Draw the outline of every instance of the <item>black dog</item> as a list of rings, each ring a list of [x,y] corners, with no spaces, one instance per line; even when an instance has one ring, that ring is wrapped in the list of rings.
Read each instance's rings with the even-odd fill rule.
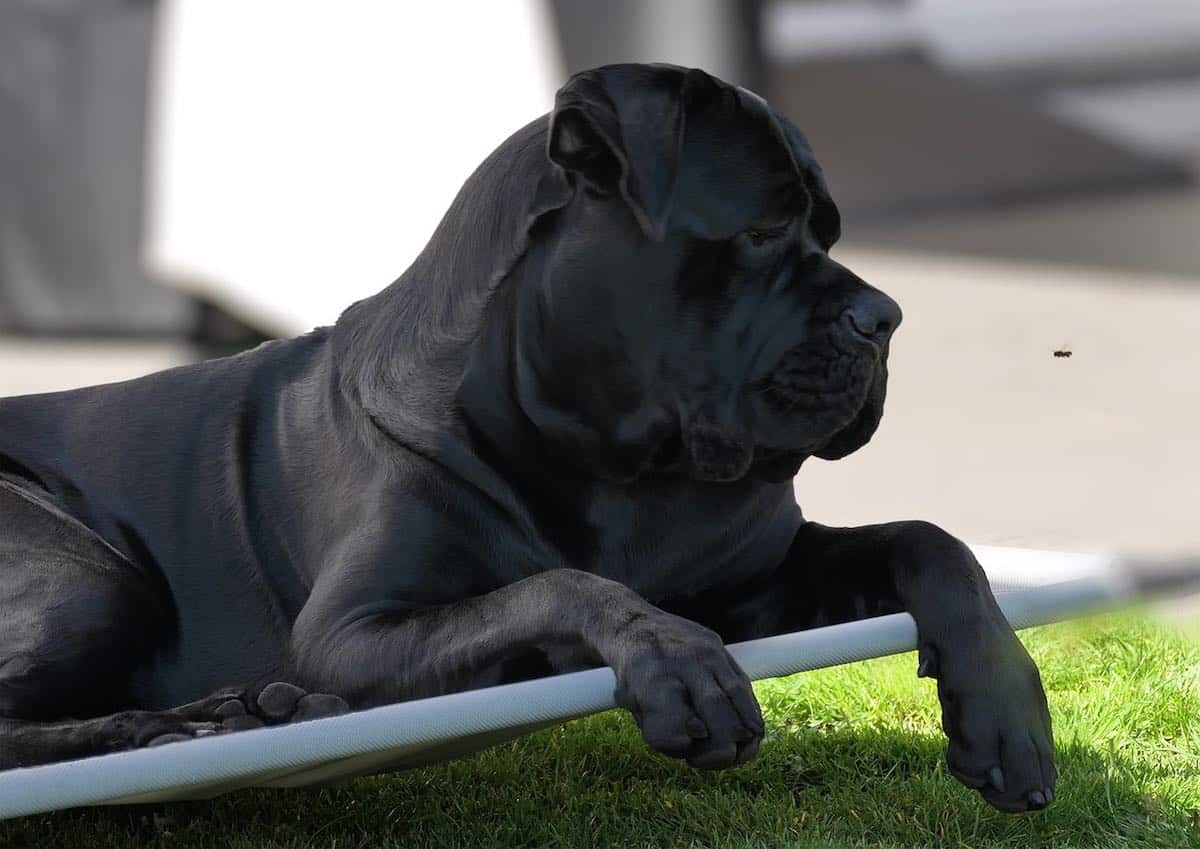
[[[349,308],[335,326],[239,355],[108,386],[0,401],[0,766],[42,762],[399,701],[602,664],[616,670],[619,702],[634,714],[650,747],[703,768],[733,767],[754,756],[764,729],[749,682],[721,644],[906,609],[918,623],[922,674],[937,678],[953,773],[1005,811],[1041,807],[1052,800],[1056,775],[1049,717],[1037,670],[1005,621],[970,550],[943,531],[919,521],[843,530],[803,521],[790,481],[806,457],[841,458],[869,440],[883,411],[888,340],[902,317],[896,304],[826,255],[839,233],[839,216],[803,135],[757,97],[693,69],[624,64],[575,75],[559,93],[554,111],[511,136],[467,181],[427,248],[395,285]]]

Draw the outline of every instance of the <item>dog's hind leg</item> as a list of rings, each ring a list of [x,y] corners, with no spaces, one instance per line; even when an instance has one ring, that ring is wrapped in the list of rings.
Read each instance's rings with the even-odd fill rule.
[[[169,711],[157,712],[135,710],[119,712],[101,717],[52,721],[40,721],[0,718],[0,770],[93,756],[123,750],[155,745],[217,732],[221,730],[220,724],[191,722]]]
[[[339,715],[350,710],[344,701],[328,694],[309,693],[291,684],[275,682],[254,695],[245,690],[226,690],[189,704],[163,711],[127,710],[85,719],[35,720],[0,717],[0,770],[86,757],[186,740],[201,736]]]
[[[168,593],[104,541],[36,491],[0,477],[0,769],[78,758],[186,739],[200,735],[311,719],[347,712],[346,703],[333,695],[313,694],[281,681],[259,689],[227,689],[195,702],[167,710],[139,710],[129,684],[133,671],[171,636],[175,614]]]
[[[255,697],[242,690],[228,690],[177,708],[160,711],[128,710],[85,719],[33,720],[0,717],[0,770],[86,757],[186,740],[201,736],[339,715],[350,710],[344,701],[328,694],[311,694],[293,685],[277,682],[266,687]]]
[[[193,734],[214,730],[212,723],[197,723],[180,716],[130,710],[129,675],[137,663],[153,652],[171,625],[172,611],[168,598],[132,564],[82,524],[69,517],[35,489],[0,478],[0,768],[52,761],[144,745],[167,734]]]

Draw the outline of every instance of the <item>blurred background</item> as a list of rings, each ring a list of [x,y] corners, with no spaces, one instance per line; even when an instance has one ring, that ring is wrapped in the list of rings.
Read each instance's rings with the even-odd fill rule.
[[[1200,5],[1196,0],[651,0],[297,4],[276,0],[5,0],[0,6],[0,396],[122,379],[331,323],[345,306],[396,279],[420,249],[467,173],[509,133],[550,108],[555,90],[572,71],[616,61],[663,61],[699,67],[761,93],[808,134],[843,214],[845,237],[834,256],[901,302],[907,318],[894,343],[887,416],[873,443],[843,462],[807,464],[795,484],[809,518],[843,524],[914,517],[932,519],[972,542],[1079,550],[1122,548],[1154,553],[1200,550],[1197,422],[1200,415]]]

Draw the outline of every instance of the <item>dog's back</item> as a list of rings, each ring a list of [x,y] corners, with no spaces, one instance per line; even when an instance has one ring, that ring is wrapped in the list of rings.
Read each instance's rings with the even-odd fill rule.
[[[269,503],[280,488],[258,472],[275,467],[280,446],[270,437],[281,410],[281,398],[311,371],[324,340],[323,330],[298,339],[269,343],[243,355],[173,369],[125,382],[55,393],[0,399],[0,476],[91,529],[152,584],[176,635],[139,676],[139,704],[165,706],[203,695],[231,680],[258,681],[285,666],[287,633],[307,591],[303,578],[287,566],[287,557],[271,548],[279,539],[269,525],[284,505]],[[0,515],[0,542],[6,518]]]

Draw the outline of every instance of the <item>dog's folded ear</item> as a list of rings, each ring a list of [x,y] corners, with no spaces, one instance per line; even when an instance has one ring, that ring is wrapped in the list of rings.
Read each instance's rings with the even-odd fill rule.
[[[685,88],[694,75],[708,77],[701,72],[666,66],[613,65],[574,75],[558,92],[549,130],[548,155],[553,162],[599,191],[618,195],[627,203],[643,231],[651,238],[661,239],[664,234],[676,178],[685,125]]]
[[[827,250],[840,239],[841,229],[840,213],[831,195],[822,171],[805,135],[787,120],[781,121],[771,118],[789,149],[798,173],[802,178],[813,205],[811,223],[816,236]]]

